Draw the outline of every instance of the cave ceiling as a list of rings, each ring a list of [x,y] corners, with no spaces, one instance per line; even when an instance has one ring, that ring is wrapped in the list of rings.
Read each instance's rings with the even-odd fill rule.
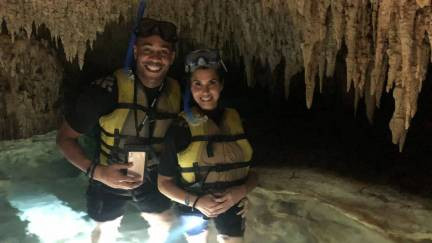
[[[284,63],[285,95],[288,96],[291,77],[304,71],[306,100],[306,107],[311,107],[315,90],[321,91],[327,80],[335,74],[336,58],[342,48],[346,48],[346,89],[355,93],[355,108],[360,101],[365,102],[368,117],[371,121],[376,107],[380,108],[380,100],[383,92],[393,93],[395,109],[389,124],[392,134],[393,143],[398,144],[402,149],[410,123],[417,110],[417,100],[431,60],[432,32],[432,0],[296,0],[239,0],[221,1],[199,0],[148,0],[145,15],[174,22],[178,25],[181,38],[211,47],[223,49],[223,56],[242,61],[245,66],[249,84],[254,86],[253,71],[253,63],[258,62],[274,70],[278,64]],[[92,47],[98,33],[102,32],[107,23],[118,20],[122,16],[129,18],[134,16],[138,1],[104,0],[67,0],[61,1],[49,0],[0,0],[0,16],[5,23],[13,42],[15,34],[24,29],[29,37],[34,28],[43,24],[49,29],[52,37],[63,44],[66,56],[69,61],[78,60],[79,65],[83,66],[85,50]]]

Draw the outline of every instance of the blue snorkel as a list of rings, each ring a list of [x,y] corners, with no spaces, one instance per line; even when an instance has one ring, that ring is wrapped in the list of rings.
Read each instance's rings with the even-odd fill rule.
[[[124,63],[124,69],[125,73],[129,73],[129,72],[132,68],[134,65],[133,47],[136,41],[137,36],[136,35],[136,29],[137,29],[141,19],[143,17],[146,6],[146,2],[145,0],[141,0],[138,9],[137,14],[137,18],[130,38],[126,57]]]
[[[183,109],[188,119],[193,120],[193,116],[190,105],[189,105],[191,97],[190,85],[189,84],[188,85],[189,81],[186,81],[186,85],[183,97]]]

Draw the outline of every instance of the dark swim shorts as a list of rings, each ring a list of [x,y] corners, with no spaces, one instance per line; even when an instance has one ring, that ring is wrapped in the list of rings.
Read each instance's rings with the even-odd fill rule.
[[[171,207],[171,200],[160,193],[155,182],[151,181],[146,181],[138,188],[131,190],[127,190],[113,189],[98,181],[91,181],[87,191],[87,210],[89,217],[99,222],[111,221],[125,214],[127,203],[130,202],[138,208],[140,212],[151,213],[160,213],[167,210]]]
[[[241,215],[236,215],[242,208],[236,204],[227,211],[219,215],[215,218],[213,218],[218,234],[226,235],[232,237],[241,237],[244,235],[245,225],[245,218],[242,218]],[[191,236],[199,234],[208,228],[208,219],[199,211],[183,205],[176,204],[176,211],[179,215],[183,230],[187,235]]]

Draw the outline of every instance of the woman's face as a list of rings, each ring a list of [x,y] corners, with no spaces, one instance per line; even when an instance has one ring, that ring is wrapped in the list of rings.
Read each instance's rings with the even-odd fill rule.
[[[195,102],[199,105],[201,109],[206,110],[211,110],[217,107],[220,94],[223,88],[223,86],[220,81],[220,79],[215,69],[206,68],[208,69],[198,69],[193,72],[191,78],[191,92]]]

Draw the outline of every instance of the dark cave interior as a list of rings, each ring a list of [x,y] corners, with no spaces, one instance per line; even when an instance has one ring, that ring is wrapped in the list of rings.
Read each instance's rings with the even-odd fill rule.
[[[354,109],[354,91],[346,92],[346,69],[344,60],[346,53],[343,48],[338,55],[335,78],[325,80],[322,94],[316,87],[312,109],[306,109],[305,95],[304,73],[297,73],[290,82],[290,96],[285,100],[283,89],[283,64],[272,73],[270,69],[257,63],[255,69],[255,87],[248,87],[243,64],[225,60],[229,70],[225,78],[225,86],[222,97],[223,104],[238,109],[243,119],[246,130],[254,149],[254,161],[257,166],[269,167],[284,166],[322,170],[346,177],[350,177],[367,183],[389,185],[399,190],[428,197],[432,196],[432,165],[430,161],[432,150],[430,139],[432,135],[432,65],[429,65],[428,74],[419,97],[418,111],[411,123],[403,151],[399,153],[398,146],[391,143],[391,134],[388,124],[394,109],[394,101],[391,93],[384,93],[381,99],[381,107],[376,109],[372,125],[367,119],[364,101],[360,100],[356,113]],[[122,65],[127,46],[131,24],[121,20],[119,24],[109,24],[93,45],[93,49],[87,51],[83,70],[79,69],[77,62],[71,64],[65,61],[65,74],[63,90],[65,104],[71,104],[85,86],[91,81],[109,74]],[[170,76],[180,80],[184,77],[182,62],[184,55],[196,46],[187,40],[181,40],[177,51],[176,60],[171,68]],[[37,32],[45,35],[50,34],[46,30]]]
[[[432,238],[431,232],[432,166],[432,65],[430,57],[432,7],[430,1],[329,1],[169,1],[149,1],[146,15],[153,18],[166,19],[177,24],[180,35],[175,61],[168,75],[178,80],[185,90],[184,56],[197,48],[214,48],[203,43],[216,43],[229,70],[225,76],[221,102],[223,106],[236,108],[240,113],[247,136],[254,150],[252,163],[259,175],[259,184],[247,197],[251,206],[247,221],[246,242],[429,242]],[[1,23],[0,44],[6,48],[0,50],[0,104],[0,161],[4,162],[0,171],[0,242],[45,242],[45,229],[58,233],[57,241],[76,242],[91,235],[92,221],[86,212],[86,201],[83,193],[88,184],[88,178],[65,158],[56,145],[56,130],[62,122],[62,117],[91,82],[111,74],[123,65],[136,11],[128,2],[112,1],[108,8],[105,1],[55,2],[30,3],[23,1],[0,9],[6,16]],[[147,225],[132,204],[126,215],[120,229],[124,242],[141,242],[147,238]],[[78,138],[89,158],[98,155],[99,130],[96,125],[92,131]],[[47,206],[41,217],[34,217],[31,210],[41,210],[43,205]],[[381,97],[372,117],[370,111],[375,97]],[[406,36],[416,41],[410,47],[406,42]],[[371,86],[378,92],[370,95],[366,92]],[[334,75],[324,78],[321,88],[319,76]],[[41,226],[40,231],[31,229],[34,225]],[[351,87],[347,92],[347,80],[351,80]],[[53,215],[52,223],[45,221]],[[68,20],[66,24],[61,21],[65,16]]]

